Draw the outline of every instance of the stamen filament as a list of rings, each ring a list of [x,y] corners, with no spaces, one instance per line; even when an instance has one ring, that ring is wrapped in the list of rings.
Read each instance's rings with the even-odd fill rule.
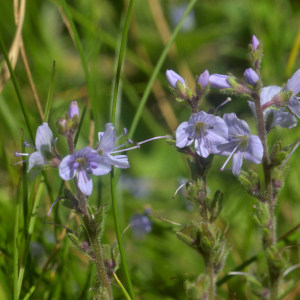
[[[50,214],[55,204],[59,201],[65,197],[58,197],[52,204],[47,214],[47,216],[50,216]]]
[[[228,98],[215,109],[215,113],[216,112],[223,106],[232,100],[229,96]]]
[[[178,187],[174,194],[173,199],[174,199],[179,190],[185,185],[186,185],[186,182],[184,183]]]
[[[17,151],[14,152],[15,157],[25,156],[29,156],[31,154],[25,153],[21,153]]]
[[[128,141],[126,142],[125,143],[114,148],[114,150],[118,149],[122,147],[123,147],[129,143],[131,142]]]
[[[234,149],[230,155],[227,159],[224,164],[220,170],[221,171],[223,171],[226,165],[233,155],[242,142],[240,142]]]
[[[164,138],[173,138],[170,136],[157,136],[159,137],[155,137],[138,143],[136,143],[140,145],[141,144],[154,140]]]
[[[20,161],[16,163],[12,164],[9,165],[12,166],[26,162],[30,161],[28,160],[22,160],[24,161]]]
[[[126,135],[128,132],[127,128],[124,128],[124,132],[117,138],[116,139],[115,141],[119,140],[122,136]]]

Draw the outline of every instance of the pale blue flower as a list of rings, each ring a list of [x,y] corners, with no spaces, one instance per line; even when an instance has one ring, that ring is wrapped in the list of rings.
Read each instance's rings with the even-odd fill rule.
[[[176,131],[176,147],[183,148],[190,145],[195,141],[195,149],[198,155],[203,157],[207,157],[211,152],[211,146],[224,143],[228,140],[228,130],[225,122],[221,118],[201,111],[201,112],[193,114],[188,122],[184,122],[180,124]]]
[[[266,123],[266,127],[267,131],[270,131],[273,127],[278,126],[284,127],[289,129],[295,127],[297,124],[297,119],[291,113],[287,112],[286,112],[284,108],[275,109],[271,107],[269,107],[263,111],[264,117]],[[282,90],[279,86],[269,86],[262,89],[261,94],[260,100],[261,106],[270,101],[276,95]],[[250,101],[248,101],[249,106],[253,113],[255,117],[256,115],[255,106],[254,102]]]
[[[259,40],[257,39],[255,35],[253,35],[252,38],[252,46],[253,50],[257,50],[257,48],[259,44]]]
[[[291,112],[299,118],[300,118],[300,105],[298,99],[300,99],[295,96],[299,93],[300,89],[300,69],[298,69],[288,81],[284,89],[284,91],[292,91],[293,93],[290,99],[288,100],[287,105]]]
[[[251,68],[247,69],[246,68],[245,75],[245,82],[249,85],[254,86],[259,79],[259,77],[255,71]]]
[[[130,167],[128,160],[128,157],[125,155],[117,155],[113,156],[112,154],[118,149],[124,146],[129,143],[133,143],[132,142],[131,140],[127,140],[127,142],[119,146],[115,147],[115,145],[116,141],[120,139],[123,135],[127,134],[127,130],[128,129],[124,128],[124,133],[116,139],[116,132],[112,123],[107,123],[105,127],[105,132],[99,132],[98,135],[99,143],[97,147],[98,154],[99,154],[106,158],[109,163],[114,166],[120,168],[125,169]],[[125,151],[127,149],[125,149],[121,151]]]
[[[143,239],[150,231],[151,233],[153,223],[149,218],[147,214],[143,214],[137,213],[131,217],[131,229],[135,238],[139,239]]]
[[[223,171],[226,165],[233,155],[232,171],[235,176],[238,176],[241,171],[242,164],[243,162],[243,158],[252,163],[257,164],[262,163],[263,151],[263,147],[259,137],[254,135],[250,135],[250,128],[246,122],[237,118],[235,113],[231,113],[227,114],[224,114],[223,118],[228,128],[229,142],[225,143],[221,145],[217,145],[212,147],[212,153],[223,156],[229,156],[224,164],[221,169]]]
[[[61,162],[59,166],[59,174],[62,179],[67,180],[77,177],[78,185],[82,193],[90,197],[93,187],[93,183],[89,175],[89,174],[98,175],[105,175],[111,171],[111,166],[109,162],[102,156],[98,155],[97,151],[92,149],[89,147],[85,147],[82,149],[77,151],[72,155],[67,155]]]
[[[79,109],[76,101],[72,101],[70,104],[68,111],[68,113],[67,114],[69,119],[73,119],[75,116],[76,114],[79,119]]]

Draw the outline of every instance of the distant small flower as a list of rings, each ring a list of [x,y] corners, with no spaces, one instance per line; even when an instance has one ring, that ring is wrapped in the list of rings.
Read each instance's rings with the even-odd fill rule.
[[[77,151],[72,155],[67,155],[61,162],[59,166],[59,174],[62,179],[66,180],[70,180],[76,176],[78,181],[78,185],[82,193],[90,197],[93,187],[93,183],[89,175],[92,174],[97,176],[101,175],[105,175],[111,171],[111,166],[109,162],[102,156],[98,155],[97,151],[92,149],[89,147],[85,147],[82,149]]]
[[[231,88],[231,86],[228,81],[227,78],[230,77],[226,75],[214,74],[209,76],[209,82],[212,87],[218,89],[222,89]]]
[[[207,157],[211,152],[211,146],[224,143],[228,140],[228,130],[225,122],[221,118],[201,111],[201,112],[193,114],[188,122],[184,122],[180,124],[176,131],[176,147],[183,148],[190,145],[195,141],[195,149],[198,155],[203,157]]]
[[[69,107],[68,111],[67,115],[68,113],[68,118],[71,119],[73,119],[75,116],[76,114],[79,119],[79,109],[76,101],[72,101]]]
[[[202,88],[205,88],[207,85],[209,81],[209,71],[207,70],[205,70],[199,77],[197,80],[198,83],[200,83]]]
[[[249,85],[254,86],[259,79],[259,77],[255,71],[251,68],[247,69],[246,68],[245,75],[245,82]]]
[[[37,151],[31,154],[15,152],[15,156],[19,157],[19,156],[23,155],[25,156],[29,156],[29,161],[28,172],[30,172],[32,168],[39,168],[37,171],[41,170],[40,168],[44,166],[48,165],[54,167],[58,167],[61,160],[55,149],[56,145],[57,139],[53,140],[53,134],[47,123],[43,123],[43,125],[39,126],[37,131],[35,143]],[[32,147],[26,141],[23,146],[28,146]],[[37,173],[34,174],[37,175]]]
[[[174,3],[174,5],[171,5],[170,10],[171,16],[171,20],[173,27],[176,27],[180,20],[186,10],[187,6],[186,4],[179,5]],[[193,8],[188,15],[186,17],[181,27],[181,30],[184,31],[190,31],[195,28],[196,24],[195,10],[194,12]]]
[[[144,238],[152,229],[152,225],[153,223],[146,214],[141,214],[137,213],[131,217],[131,229],[135,238],[140,239]]]
[[[270,107],[270,108],[265,109],[263,112],[268,131],[274,127],[279,126],[291,129],[297,125],[297,119],[293,115],[288,112],[285,111],[284,108],[276,109],[274,109]],[[260,100],[261,106],[270,101],[276,95],[282,90],[279,86],[269,86],[262,89]],[[249,106],[252,111],[253,115],[256,116],[255,106],[254,102],[250,101],[248,101]]]
[[[252,38],[252,46],[253,50],[257,50],[257,48],[259,44],[259,40],[257,39],[255,35],[253,35]]]
[[[177,83],[178,79],[182,84],[186,84],[185,83],[184,79],[175,72],[172,70],[167,70],[166,72],[166,76],[169,83],[171,87],[174,87],[172,88],[177,89]]]
[[[228,128],[229,142],[219,145],[214,146],[212,149],[213,154],[224,156],[229,156],[224,164],[221,169],[223,171],[230,158],[233,156],[232,171],[235,176],[238,176],[241,171],[242,164],[243,162],[243,158],[252,163],[257,164],[262,163],[263,151],[263,147],[259,137],[254,135],[250,135],[250,128],[246,122],[237,118],[235,113],[224,114],[223,118]]]

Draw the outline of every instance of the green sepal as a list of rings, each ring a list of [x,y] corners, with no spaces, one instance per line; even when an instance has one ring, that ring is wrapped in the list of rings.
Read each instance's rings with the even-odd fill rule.
[[[191,91],[189,88],[186,88],[186,94],[189,99],[192,99],[193,95],[192,89]]]
[[[242,186],[246,189],[247,193],[251,194],[252,193],[252,189],[253,187],[250,180],[250,177],[245,175],[242,171],[238,176],[238,179]]]
[[[62,201],[61,199],[61,204],[66,207],[72,209],[78,210],[79,204],[79,202],[72,193],[71,191],[66,188],[64,190],[64,195],[65,197]]]
[[[85,247],[89,249],[89,247],[87,243],[81,243],[79,239],[76,235],[71,233],[67,233],[67,235],[70,240],[77,250],[83,254],[86,257],[91,260],[92,260],[92,257],[84,250],[87,250]]]
[[[262,297],[265,293],[266,290],[262,283],[256,278],[253,276],[246,276],[246,278],[247,282],[250,287],[251,292],[261,299],[266,299],[265,297],[263,298]]]
[[[64,200],[63,198],[60,202],[62,205],[66,207],[71,209],[75,209],[76,207],[75,205],[74,207],[74,202],[66,198]]]
[[[218,189],[215,193],[214,197],[213,199],[210,203],[209,210],[211,215],[210,220],[211,223],[215,221],[220,213],[223,207],[224,194],[219,190]],[[207,200],[209,200],[209,196],[208,198],[207,196]]]
[[[189,201],[198,203],[200,192],[201,192],[202,184],[200,179],[196,179],[196,181],[188,181],[186,184],[187,198]]]
[[[200,242],[200,237],[199,233],[201,232],[201,228],[199,226],[192,222],[192,223],[185,227],[179,231],[175,232],[177,238],[189,246],[197,250]]]
[[[228,76],[227,79],[228,83],[232,86],[233,89],[237,88],[239,85],[239,84],[233,76]]]
[[[274,145],[271,152],[270,158],[271,162],[271,166],[274,167],[275,167],[282,164],[285,159],[286,159],[288,155],[288,151],[283,151],[282,148],[282,143],[281,141],[277,141]]]
[[[78,238],[81,243],[86,242],[86,241],[89,242],[89,237],[87,232],[84,226],[80,225],[77,232]]]
[[[46,150],[44,150],[43,153],[47,160],[50,161],[54,158],[56,157],[50,152]]]
[[[95,229],[97,233],[97,236],[101,236],[103,232],[104,226],[105,211],[105,207],[102,207],[98,209],[93,216],[94,216],[94,218],[93,220],[95,225]]]
[[[186,98],[187,97],[186,88],[185,84],[184,84],[179,80],[178,79],[176,84],[177,90],[179,94],[182,98]]]
[[[188,280],[186,280],[184,284],[189,299],[192,300],[199,300],[204,299],[207,297],[208,291],[210,284],[210,280],[208,276],[206,275],[200,275],[194,283],[192,283]]]

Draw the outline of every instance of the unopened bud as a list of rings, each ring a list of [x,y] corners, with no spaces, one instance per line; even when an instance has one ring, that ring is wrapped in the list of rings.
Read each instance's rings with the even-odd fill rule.
[[[259,77],[255,71],[251,68],[247,69],[246,68],[245,75],[245,80],[248,85],[254,86],[257,82],[259,79]]]
[[[252,46],[253,50],[255,50],[256,51],[259,44],[259,40],[257,39],[255,35],[253,35],[252,38]]]
[[[211,86],[217,89],[223,89],[230,88],[232,87],[227,80],[230,76],[224,75],[214,74],[210,76],[209,77],[209,81]]]
[[[178,81],[182,83],[184,86],[185,84],[185,83],[184,79],[175,72],[172,70],[167,70],[166,72],[166,76],[169,83],[172,88],[177,89],[177,83]]]
[[[205,70],[199,77],[197,80],[197,83],[201,84],[201,87],[204,88],[206,87],[209,81],[209,71],[207,70]]]
[[[75,116],[76,114],[79,119],[79,109],[76,101],[72,101],[69,107],[68,113],[68,117],[69,119],[73,119]]]
[[[63,135],[65,134],[67,130],[67,125],[66,127],[67,120],[59,117],[57,123],[56,122],[58,133],[59,133]]]

